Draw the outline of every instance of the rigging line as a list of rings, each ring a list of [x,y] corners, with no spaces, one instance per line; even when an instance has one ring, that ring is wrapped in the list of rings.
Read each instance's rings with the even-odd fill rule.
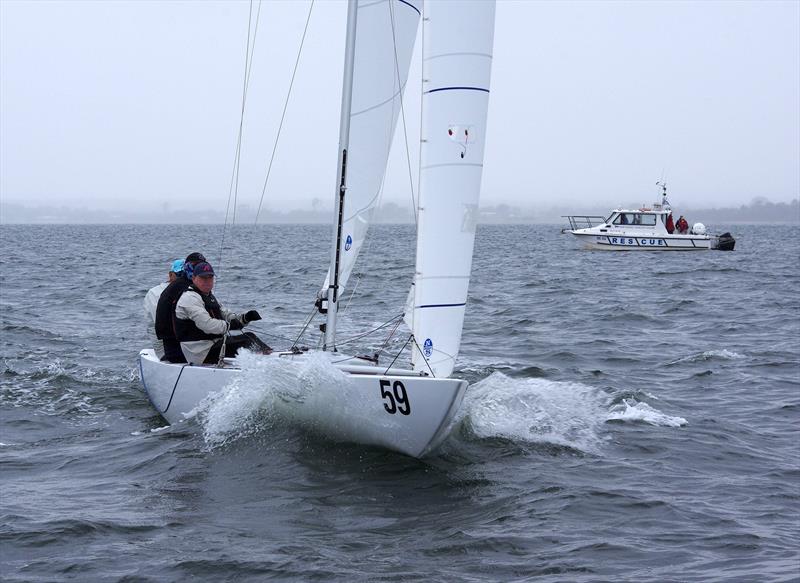
[[[249,83],[252,61],[252,56],[254,52],[256,35],[260,13],[261,1],[259,0],[258,12],[256,18],[256,26],[254,31],[252,25],[252,14],[253,0],[250,0],[247,43],[245,59],[245,67],[243,84],[242,103],[240,115],[240,122],[234,161],[229,189],[229,193],[226,208],[225,220],[223,226],[218,259],[218,267],[221,267],[225,236],[226,229],[231,206],[231,199],[234,188],[234,180],[238,192],[238,181],[241,146],[247,90]],[[234,213],[233,222],[235,222],[235,213],[236,201],[234,198]],[[251,30],[253,30],[253,42],[251,48]]]
[[[426,365],[430,371],[432,376],[435,378],[436,376],[433,371],[428,360],[422,350],[419,346],[414,335],[412,333],[411,339],[412,337],[414,341],[414,345],[420,353]],[[412,354],[412,358],[413,360],[413,356]]]
[[[286,113],[302,51],[306,35],[313,9],[315,0],[311,0],[307,18],[303,32],[287,94],[282,114],[269,163],[256,214],[254,224],[257,224],[259,216],[276,152]]]
[[[402,319],[402,314],[399,315],[394,317],[388,321],[384,323],[373,329],[347,339],[343,341],[337,341],[337,346],[346,344],[362,338],[378,331],[392,324],[396,320]]]
[[[236,178],[234,194],[232,225],[235,224],[238,201],[238,190],[240,173],[241,153],[241,145],[243,134],[243,122],[246,96],[249,86],[250,76],[252,72],[252,62],[254,55],[255,47],[257,39],[257,32],[260,20],[261,0],[259,0],[258,9],[256,15],[255,25],[253,31],[253,38],[250,50],[249,62],[246,71],[246,83],[245,83],[239,134],[237,148],[236,174]]]
[[[357,289],[359,285],[362,278],[362,273],[358,272],[356,277],[355,284],[352,288],[346,304],[343,311],[343,315],[348,313],[349,308],[350,304],[355,295]],[[370,251],[368,247],[363,256],[366,256],[366,252]]]
[[[264,332],[259,330],[258,333],[262,336],[273,338],[281,340],[288,341],[287,342],[292,340],[292,338],[275,334]]]
[[[355,283],[353,286],[347,301],[342,311],[343,315],[347,313],[350,305],[355,295],[357,289],[363,277],[363,272],[369,272],[371,253],[371,248],[374,237],[367,237],[365,233],[366,248],[362,251],[360,251],[357,260],[360,259],[364,264],[362,269],[355,273]],[[380,192],[382,191],[383,183],[382,183],[376,198],[380,198]],[[370,218],[373,218],[374,213],[370,213]],[[351,269],[351,278],[352,276],[353,270]],[[356,263],[354,263],[353,268],[355,267]]]
[[[402,320],[400,319],[399,318],[394,328],[384,342],[377,352],[377,354],[378,354],[382,353],[388,344],[389,342],[396,332]]]
[[[294,341],[291,347],[292,348],[296,347],[302,336],[310,324],[317,310],[316,306],[314,306],[302,327],[300,332]]]
[[[342,311],[342,315],[347,314],[350,305],[355,295],[357,289],[363,277],[363,271],[369,272],[371,254],[370,254],[372,242],[375,237],[367,237],[365,233],[366,248],[362,251],[360,251],[357,260],[360,259],[364,264],[364,269],[357,272],[355,272],[355,283],[353,286],[346,303]],[[353,273],[356,263],[354,262],[351,271],[351,278]],[[374,214],[373,212],[368,215],[372,218]],[[380,189],[379,194],[374,198],[379,198],[380,194]]]
[[[360,259],[364,264],[362,269],[355,273],[355,283],[353,286],[346,303],[342,311],[343,315],[347,313],[350,305],[354,297],[365,272],[369,272],[371,256],[371,247],[375,237],[366,237],[365,234],[366,248],[362,251],[360,251],[357,260]],[[370,219],[374,214],[375,213],[370,213]],[[356,264],[354,262],[353,267],[354,268]],[[353,272],[351,269],[351,275]]]
[[[362,358],[355,356],[351,356],[349,357],[344,358],[337,360],[333,360],[332,359],[331,364],[337,364],[354,360],[358,360],[363,362],[363,358]]]
[[[403,93],[404,88],[400,78],[399,64],[397,55],[396,32],[395,20],[394,16],[393,3],[390,2],[390,11],[394,52],[395,70],[399,89],[400,107],[400,112],[402,121],[404,136],[404,140],[409,178],[410,189],[412,201],[412,209],[415,221],[415,231],[417,226],[416,200],[414,192],[414,189],[407,129],[404,104]]]
[[[386,369],[385,373],[383,374],[387,374],[399,357],[405,349],[409,342],[414,338],[413,334],[411,334],[401,349],[397,354],[390,364]]]

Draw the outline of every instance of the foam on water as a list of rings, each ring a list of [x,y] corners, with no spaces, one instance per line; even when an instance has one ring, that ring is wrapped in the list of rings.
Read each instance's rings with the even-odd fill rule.
[[[346,375],[332,365],[330,353],[312,352],[299,361],[285,358],[266,358],[245,350],[235,359],[242,372],[221,391],[210,396],[198,405],[189,415],[197,418],[201,422],[205,442],[213,448],[260,431],[278,420],[281,412],[291,408],[292,404],[302,403],[313,394],[316,387],[338,385],[346,382]]]
[[[516,379],[497,372],[487,378],[471,386],[467,393],[458,417],[475,437],[482,439],[497,437],[526,442],[552,444],[572,448],[588,453],[597,453],[599,447],[606,438],[603,428],[607,421],[641,422],[656,426],[677,427],[687,425],[687,420],[681,417],[666,415],[646,403],[628,397],[616,404],[610,395],[597,388],[579,383],[553,381],[535,378]],[[648,397],[657,398],[645,392]]]
[[[133,436],[139,436],[148,434],[157,433],[169,429],[172,425],[166,425],[160,427],[154,428],[147,431],[135,431],[130,434]]]
[[[623,399],[621,403],[616,405],[608,416],[608,420],[642,422],[656,426],[677,427],[688,425],[688,421],[681,417],[667,415],[655,409],[646,403],[642,402],[638,402],[634,399]]]
[[[479,438],[501,437],[520,441],[556,444],[588,452],[595,451],[601,441],[602,425],[606,422],[610,397],[600,390],[580,383],[559,382],[536,378],[516,379],[496,372],[487,378],[475,384],[468,390],[460,415],[474,435]]]
[[[707,361],[713,359],[732,360],[746,358],[744,356],[732,351],[725,349],[719,349],[715,350],[711,350],[681,358],[670,362],[667,364],[673,364],[697,362]]]

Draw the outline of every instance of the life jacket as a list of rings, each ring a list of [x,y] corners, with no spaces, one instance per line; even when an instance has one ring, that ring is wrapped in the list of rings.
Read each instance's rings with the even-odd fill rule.
[[[175,311],[177,302],[180,297],[188,288],[192,283],[182,275],[166,287],[162,293],[157,304],[155,322],[155,330],[157,338],[163,340],[175,340],[176,336],[173,324],[175,317]]]
[[[192,319],[180,319],[175,316],[175,312],[173,309],[173,318],[175,330],[175,336],[179,342],[184,342],[200,340],[214,340],[222,337],[222,335],[216,335],[207,333],[198,328]],[[205,308],[212,318],[222,320],[224,319],[222,313],[219,303],[212,293],[204,294],[194,286],[190,284],[184,292],[189,291],[195,291],[201,298]]]

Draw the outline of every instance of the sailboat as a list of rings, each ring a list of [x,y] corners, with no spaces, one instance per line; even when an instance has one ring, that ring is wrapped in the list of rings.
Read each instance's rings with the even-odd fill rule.
[[[448,435],[468,385],[466,380],[451,377],[459,350],[471,268],[485,141],[494,26],[494,0],[455,0],[424,3],[420,0],[348,0],[348,8],[331,263],[316,302],[326,318],[323,330],[322,350],[341,374],[335,383],[313,387],[307,397],[286,405],[286,416],[331,438],[381,447],[420,458],[434,451]],[[411,360],[405,368],[347,357],[336,349],[337,308],[368,230],[370,218],[381,188],[421,19],[423,32],[422,124],[417,213],[416,267],[403,317],[410,330]],[[225,359],[220,366],[176,364],[160,361],[151,349],[139,353],[140,378],[153,405],[171,424],[183,420],[205,399],[221,391],[243,373],[235,359]],[[258,358],[279,359],[302,366],[314,354],[289,349]]]

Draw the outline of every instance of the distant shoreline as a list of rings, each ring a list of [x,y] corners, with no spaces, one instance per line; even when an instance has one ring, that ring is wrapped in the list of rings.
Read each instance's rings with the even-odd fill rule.
[[[0,225],[24,224],[39,225],[69,224],[78,225],[127,224],[151,225],[185,225],[189,224],[220,225],[225,223],[225,213],[209,210],[189,210],[179,209],[156,211],[147,210],[117,211],[68,207],[29,207],[16,203],[1,203],[0,208]],[[788,203],[773,203],[759,197],[753,203],[735,208],[702,208],[674,207],[674,213],[685,215],[690,223],[701,222],[708,224],[800,224],[800,202],[797,198]],[[525,208],[501,204],[480,208],[478,223],[491,225],[536,224],[565,225],[565,215],[584,215],[607,216],[612,207],[593,206],[580,208],[555,207]],[[332,209],[309,209],[278,212],[272,210],[262,211],[259,225],[290,225],[331,224]],[[413,224],[413,216],[409,208],[387,202],[376,210],[374,224]],[[255,214],[244,208],[237,212],[237,226],[253,226],[252,218]],[[249,217],[244,222],[240,217]],[[631,208],[640,206],[632,203]]]

